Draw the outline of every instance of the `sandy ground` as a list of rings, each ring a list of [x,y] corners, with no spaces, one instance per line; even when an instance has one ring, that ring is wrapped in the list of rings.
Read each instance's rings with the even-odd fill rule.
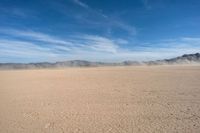
[[[200,66],[163,66],[145,67],[141,67],[112,67],[90,68],[74,68],[47,70],[36,70],[0,71],[0,133],[69,133],[74,132],[97,133],[137,133],[141,132],[148,133],[172,133],[176,132],[185,133],[200,133]]]

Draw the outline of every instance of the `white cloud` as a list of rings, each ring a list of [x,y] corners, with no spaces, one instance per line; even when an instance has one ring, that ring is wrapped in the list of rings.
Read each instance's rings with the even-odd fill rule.
[[[73,2],[84,8],[89,8],[89,6],[88,5],[84,3],[79,0],[73,0]]]
[[[101,12],[103,11],[101,10],[94,9],[85,3],[84,3],[79,0],[73,0],[73,2],[82,7],[89,13],[88,17],[89,16],[92,14],[94,15],[95,13],[95,17],[99,19],[102,19],[102,21],[89,20],[91,19],[89,17],[85,18],[85,16],[83,17],[82,18],[80,14],[75,18],[83,20],[84,22],[91,23],[96,25],[98,25],[96,24],[101,25],[105,27],[105,26],[109,26],[111,31],[112,28],[122,29],[121,30],[128,32],[131,36],[135,36],[137,33],[136,27],[131,25],[127,24],[120,20],[117,20]]]
[[[44,43],[49,45],[49,47],[51,47],[55,49],[65,50],[65,51],[81,49],[88,50],[92,50],[104,52],[109,52],[113,53],[117,52],[118,45],[117,42],[120,41],[122,44],[122,40],[124,42],[126,41],[122,39],[115,42],[116,41],[105,37],[104,37],[93,35],[76,35],[75,38],[66,38],[66,40],[53,36],[46,34],[38,32],[30,31],[12,30],[3,30],[4,32],[2,33],[5,33],[11,36],[18,37],[18,38],[31,39],[31,41],[42,41],[40,42],[44,44]]]
[[[0,32],[1,34],[5,34],[10,37],[8,38],[0,38],[0,52],[2,57],[5,56],[9,56],[26,58],[30,57],[34,58],[45,57],[49,57],[49,58],[53,57],[59,60],[63,58],[70,59],[70,56],[73,60],[74,59],[82,57],[87,59],[87,57],[91,55],[88,53],[109,54],[116,53],[118,49],[118,45],[114,40],[107,38],[99,36],[91,35],[77,35],[73,37],[64,39],[61,39],[57,37],[39,32],[14,30],[4,30],[7,31],[6,33],[1,30]],[[90,55],[81,55],[81,53],[86,53]]]
[[[36,57],[36,56],[39,57],[43,57],[41,56],[50,57],[55,56],[52,52],[51,54],[51,49],[47,47],[45,48],[39,46],[34,44],[34,43],[24,41],[12,40],[0,39],[0,55],[3,56],[7,55],[12,56],[28,57],[33,57],[31,56]]]
[[[106,52],[115,53],[117,52],[118,46],[114,41],[114,40],[109,39],[104,37],[91,35],[85,35],[80,39],[83,39],[85,44],[85,47],[92,49],[96,51]]]
[[[93,35],[75,35],[64,39],[60,38],[50,35],[38,32],[28,31],[12,30],[15,32],[9,32],[5,33],[10,37],[0,38],[0,57],[12,57],[29,58],[46,59],[46,61],[68,60],[77,59],[97,61],[112,61],[135,60],[153,60],[158,59],[169,58],[177,56],[184,54],[195,53],[200,51],[200,38],[185,38],[187,37],[176,39],[171,39],[167,41],[161,41],[153,44],[149,42],[144,44],[135,45],[131,45],[130,46],[131,42],[123,39],[115,38],[109,38],[101,36]],[[128,45],[130,47],[128,48],[125,47],[124,44]],[[3,34],[1,29],[0,33]]]
[[[128,32],[131,36],[135,36],[137,33],[136,27],[126,24],[121,21],[117,20],[119,21],[111,19],[108,21],[110,21],[112,25],[117,27],[123,30]]]
[[[30,31],[15,30],[9,29],[5,29],[0,31],[2,31],[2,32],[13,36],[24,37],[35,40],[40,41],[41,41],[49,43],[60,44],[69,45],[73,45],[70,42],[66,41],[63,40],[53,36],[46,34],[38,32]]]

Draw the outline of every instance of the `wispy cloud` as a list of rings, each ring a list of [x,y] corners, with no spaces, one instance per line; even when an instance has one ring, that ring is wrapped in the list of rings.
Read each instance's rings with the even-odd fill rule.
[[[39,46],[34,44],[34,43],[23,41],[16,40],[12,40],[0,39],[0,55],[1,57],[4,56],[22,57],[36,57],[34,58],[39,57],[43,57],[41,56],[48,57],[52,57],[55,55],[49,51],[51,51],[48,47],[44,48],[43,48]]]
[[[69,37],[65,39],[61,39],[57,37],[50,35],[38,32],[30,31],[12,30],[0,30],[0,32],[4,32],[2,33],[9,35],[10,37],[14,36],[13,37],[21,39],[22,38],[27,40],[28,39],[32,42],[38,43],[34,41],[38,41],[43,44],[47,44],[49,48],[50,47],[54,46],[53,48],[59,49],[62,50],[68,50],[83,49],[87,49],[104,52],[109,52],[113,53],[117,51],[118,45],[119,40],[121,44],[122,43],[126,41],[122,39],[117,39],[116,41],[105,37],[94,35],[89,35],[83,34],[70,37]]]
[[[116,44],[114,40],[99,36],[93,35],[78,35],[65,39],[61,39],[57,37],[39,32],[15,30],[4,30],[7,32],[2,32],[2,29],[0,32],[1,34],[5,34],[9,36],[8,38],[0,38],[0,49],[1,57],[5,56],[9,56],[27,58],[31,57],[34,58],[53,57],[59,60],[64,58],[68,59],[73,58],[71,59],[82,58],[80,57],[86,58],[90,55],[86,55],[82,56],[81,53],[101,53],[101,54],[105,53],[109,54],[116,53],[118,48],[118,44]],[[78,55],[79,57],[76,56]]]
[[[133,44],[133,46],[127,48],[123,46],[128,43],[132,43],[127,40],[116,38],[109,38],[101,36],[96,35],[78,34],[70,36],[66,38],[60,38],[56,36],[34,31],[23,31],[14,29],[16,30],[5,30],[6,32],[0,30],[0,34],[5,34],[9,36],[5,37],[1,36],[0,39],[0,60],[2,60],[2,57],[12,57],[25,59],[28,58],[36,59],[39,61],[51,61],[66,60],[79,59],[97,61],[112,61],[135,60],[150,60],[166,58],[174,57],[182,54],[200,52],[200,38],[183,37],[178,39],[173,39],[160,41],[156,43],[152,43],[150,42],[143,45],[143,43]]]
[[[89,6],[88,5],[84,3],[79,0],[73,0],[73,2],[84,8],[87,8],[88,10]]]
[[[3,29],[1,30],[0,31],[4,33],[4,34],[8,34],[14,36],[23,37],[31,39],[45,42],[50,43],[61,44],[70,45],[72,44],[68,42],[53,36],[46,34],[38,32],[32,31],[25,31],[19,30],[7,29]]]
[[[79,44],[83,43],[85,48],[97,51],[106,52],[112,53],[116,53],[118,48],[118,44],[117,43],[116,44],[114,40],[99,36],[91,35],[82,35],[84,36],[75,37],[81,40],[77,43],[81,43]]]
[[[87,19],[91,19],[90,18],[80,17],[80,15],[76,18],[83,20],[88,23],[91,23],[96,25],[96,24],[105,26],[110,27],[110,31],[113,28],[115,28],[123,30],[127,32],[132,36],[135,36],[137,33],[136,27],[125,23],[123,21],[114,19],[114,18],[105,14],[100,11],[102,10],[96,9],[95,9],[91,7],[87,4],[79,0],[73,0],[73,2],[79,6],[83,7],[86,11],[90,14],[95,14],[96,18],[100,18],[103,20],[97,22],[94,20],[91,21]],[[89,16],[91,15],[87,15]]]

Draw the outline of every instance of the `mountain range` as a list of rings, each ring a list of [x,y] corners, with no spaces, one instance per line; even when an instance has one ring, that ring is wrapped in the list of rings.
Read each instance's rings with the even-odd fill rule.
[[[107,66],[127,66],[146,65],[167,65],[186,64],[200,64],[200,53],[195,53],[197,54],[185,54],[181,56],[175,58],[167,59],[152,61],[141,62],[135,61],[125,61],[118,63],[113,63],[97,62],[93,62],[81,60],[75,60],[59,62],[51,63],[47,62],[33,63],[0,63],[0,69],[33,69],[38,68],[36,69],[45,68],[55,68],[74,67],[88,67]]]
[[[167,59],[160,60],[154,61],[145,62],[145,64],[152,65],[163,65],[167,64],[165,65],[181,64],[200,64],[200,53],[197,53],[193,54],[185,54],[181,56],[175,58]]]

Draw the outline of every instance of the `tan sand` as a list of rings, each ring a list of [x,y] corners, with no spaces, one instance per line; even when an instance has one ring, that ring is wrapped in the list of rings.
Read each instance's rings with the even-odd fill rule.
[[[184,133],[200,133],[200,66],[160,66],[146,67],[142,66],[140,67],[112,67],[90,68],[79,68],[31,70],[4,71],[0,71],[0,133],[69,133],[73,132],[96,133],[171,133],[175,132]]]

